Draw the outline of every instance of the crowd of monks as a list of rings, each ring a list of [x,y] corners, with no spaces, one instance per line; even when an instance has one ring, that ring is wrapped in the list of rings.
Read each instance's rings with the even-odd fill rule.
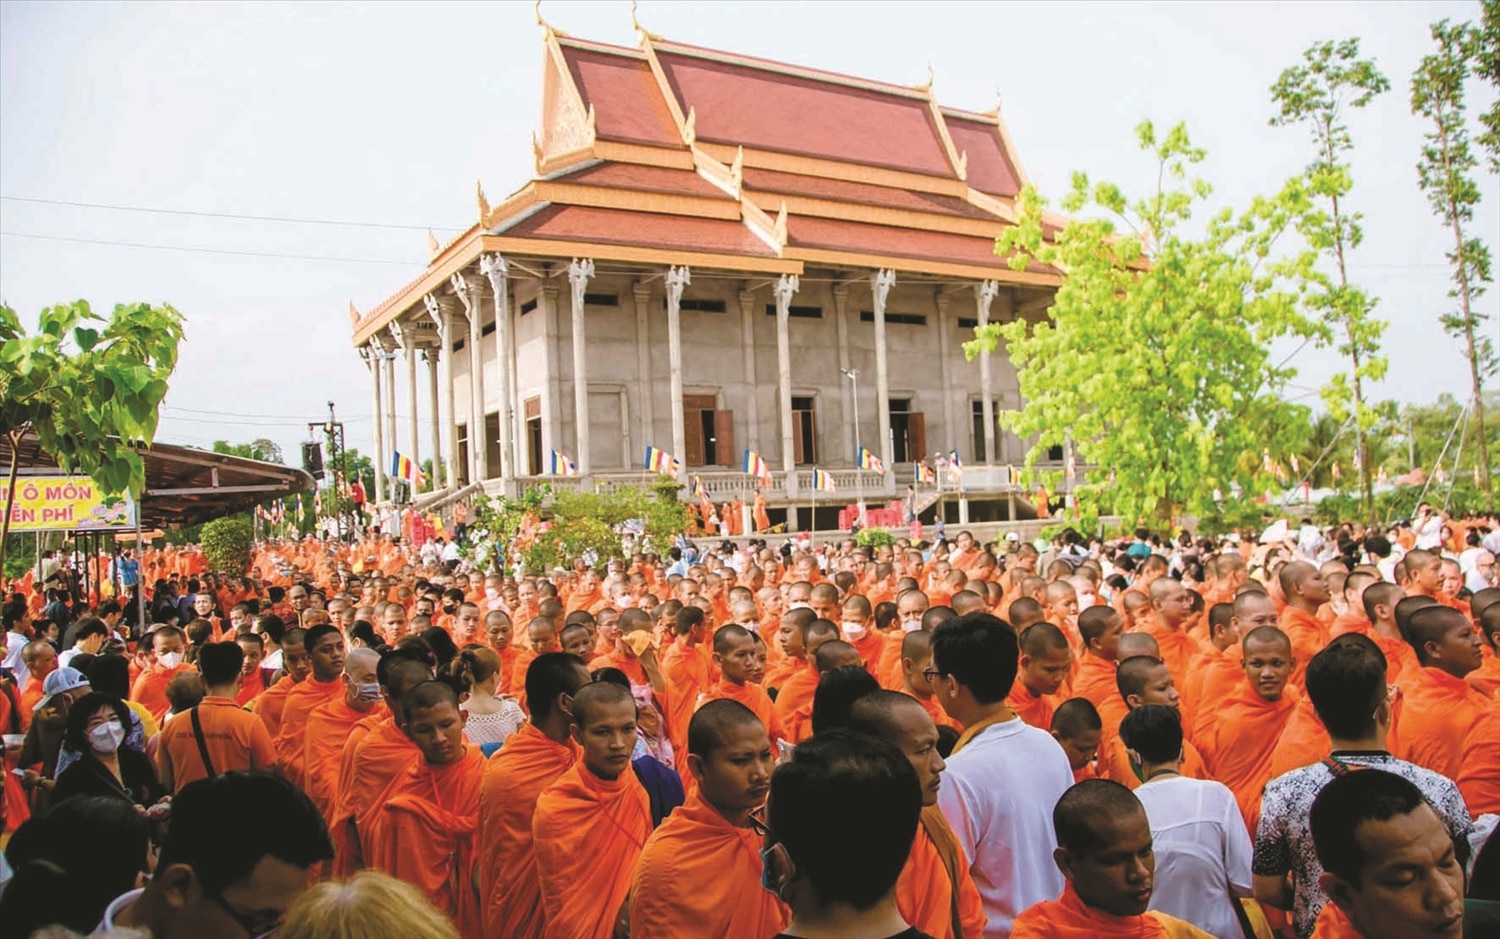
[[[303,789],[327,822],[336,853],[312,877],[339,880],[370,867],[417,885],[465,937],[774,936],[787,926],[792,911],[762,884],[763,807],[776,765],[828,723],[836,686],[860,669],[887,699],[848,705],[840,723],[900,742],[932,781],[966,729],[934,695],[932,630],[952,618],[988,612],[1014,630],[1019,656],[1007,712],[1056,739],[1078,783],[1097,777],[1138,789],[1142,762],[1118,734],[1124,716],[1143,705],[1168,705],[1181,715],[1181,776],[1220,781],[1231,790],[1252,840],[1269,780],[1328,756],[1331,740],[1304,692],[1308,661],[1338,635],[1367,635],[1385,654],[1395,706],[1390,752],[1456,781],[1472,817],[1500,812],[1500,589],[1464,590],[1443,551],[1406,550],[1388,578],[1363,558],[1307,559],[1291,546],[1228,545],[1195,559],[1191,576],[1173,568],[1164,552],[1126,552],[1124,543],[1089,552],[1016,543],[980,544],[965,531],[952,542],[864,549],[847,540],[811,552],[776,552],[760,542],[669,572],[667,561],[646,553],[540,577],[424,566],[406,545],[376,536],[348,545],[312,540],[261,545],[245,575],[212,577],[195,549],[149,551],[141,558],[146,586],[172,583],[194,612],[126,641],[133,707],[166,739],[152,750],[169,789],[226,769],[274,770]],[[894,896],[903,920],[932,938],[993,936],[963,848],[938,807],[935,781]],[[528,719],[496,745],[478,746],[465,731],[477,686],[470,649],[497,666],[483,693],[518,702]],[[1037,935],[1104,935],[1073,895],[1024,919]],[[172,687],[184,674],[202,677],[199,738],[174,711]],[[16,704],[23,721],[42,695],[45,666],[34,669]],[[1142,935],[1198,935],[1142,918]],[[1280,912],[1267,906],[1268,928],[1291,931]],[[12,830],[26,804],[9,799]],[[1453,617],[1420,614],[1436,605]]]

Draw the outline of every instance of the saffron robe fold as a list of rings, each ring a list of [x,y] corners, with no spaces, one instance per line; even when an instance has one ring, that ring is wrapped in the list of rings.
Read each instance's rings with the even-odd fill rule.
[[[337,795],[344,747],[355,725],[373,716],[388,714],[388,709],[382,701],[372,710],[359,710],[350,706],[345,695],[340,695],[315,708],[308,717],[304,739],[303,768],[304,773],[303,788],[322,814],[326,822],[331,824]]]
[[[946,818],[936,806],[923,807],[921,818],[907,862],[898,878],[895,893],[898,911],[906,922],[934,939],[981,939],[987,921],[982,900],[973,882],[969,864]]]
[[[820,677],[813,663],[808,662],[806,666],[792,675],[780,689],[773,707],[773,713],[788,742],[795,744],[811,735],[810,718],[811,706]]]
[[[785,738],[780,722],[776,716],[773,702],[761,686],[750,682],[738,684],[722,678],[708,688],[700,700],[699,706],[713,700],[726,699],[738,701],[751,709],[761,721],[773,742]]]
[[[537,872],[546,919],[543,932],[544,939],[610,939],[630,887],[632,873],[653,827],[648,795],[633,771],[627,768],[616,780],[600,779],[580,759],[538,798],[532,829]]]
[[[1404,704],[1401,719],[1393,731],[1395,744],[1391,749],[1397,756],[1452,779],[1460,776],[1465,739],[1470,729],[1490,707],[1490,702],[1463,680],[1437,668],[1425,667],[1417,670],[1403,689]]]
[[[1211,939],[1209,934],[1187,923],[1157,911],[1151,911],[1139,916],[1117,917],[1086,906],[1078,897],[1070,882],[1058,900],[1036,904],[1018,916],[1011,931],[1011,939]]]
[[[478,864],[481,905],[486,939],[540,939],[545,921],[533,845],[533,818],[539,797],[575,763],[580,750],[572,741],[557,743],[529,722],[511,736],[485,769],[479,808]]]
[[[1201,651],[1196,640],[1180,629],[1170,628],[1162,624],[1156,617],[1152,617],[1140,631],[1152,636],[1157,642],[1161,659],[1174,679],[1174,683],[1180,686],[1186,679],[1192,657]]]
[[[304,785],[303,776],[304,745],[307,722],[313,710],[346,691],[345,677],[341,675],[331,681],[321,682],[312,677],[292,687],[287,696],[281,714],[280,729],[274,740],[278,768],[286,778],[300,787]]]
[[[358,844],[351,844],[354,835],[352,827],[339,817],[344,805],[345,794],[351,789],[354,769],[354,754],[362,740],[383,721],[389,719],[388,709],[381,708],[385,713],[376,713],[366,717],[351,728],[341,747],[338,774],[332,798],[331,813],[327,820],[331,839],[334,845],[335,856],[330,869],[334,879],[345,880],[360,868]]]
[[[274,743],[279,735],[288,694],[296,684],[290,675],[285,675],[256,697],[251,708],[252,712],[263,720]]]
[[[1465,739],[1461,760],[1462,766],[1456,781],[1472,817],[1490,813],[1500,813],[1500,698],[1493,699],[1485,712],[1471,727]]]
[[[1251,834],[1256,831],[1262,792],[1269,779],[1278,741],[1300,697],[1293,685],[1288,684],[1277,701],[1266,701],[1246,678],[1237,691],[1216,710],[1211,744],[1204,754],[1213,777],[1232,789]]]
[[[486,761],[478,746],[465,745],[462,757],[451,764],[433,765],[421,761],[392,783],[377,811],[372,813],[364,837],[367,864],[420,888],[434,906],[454,920],[462,937],[478,937],[481,933],[478,903],[471,884],[481,784]]]
[[[630,927],[632,939],[675,939],[686,935],[771,937],[785,928],[790,918],[789,909],[771,892],[762,888],[761,837],[752,829],[735,827],[717,810],[702,799],[701,792],[692,794],[684,805],[677,808],[647,840],[633,874],[630,889]]]
[[[335,826],[345,827],[353,823],[356,832],[346,835],[358,840],[347,842],[349,873],[364,866],[360,860],[364,855],[363,829],[367,826],[370,813],[379,807],[382,798],[394,780],[399,778],[422,757],[420,752],[397,726],[392,716],[374,726],[357,744],[352,751],[346,743],[345,759],[351,761],[347,787],[340,792],[335,811]]]
[[[1045,731],[1050,730],[1051,717],[1057,705],[1061,700],[1060,696],[1034,694],[1018,680],[1006,700],[1006,704],[1028,725]]]
[[[1117,694],[1116,675],[1118,663],[1100,657],[1090,652],[1086,652],[1078,658],[1079,664],[1072,682],[1072,696],[1088,699],[1097,709],[1113,694]]]
[[[665,715],[669,738],[675,753],[681,754],[678,759],[685,777],[685,756],[687,752],[687,733],[690,720],[700,696],[706,692],[711,684],[709,664],[696,646],[689,646],[679,640],[660,654],[660,672],[671,693]]]
[[[1242,651],[1236,643],[1221,650],[1211,642],[1203,642],[1200,650],[1191,660],[1186,678],[1178,689],[1180,696],[1179,710],[1182,715],[1182,725],[1185,737],[1191,738],[1205,692],[1205,684],[1211,674],[1215,679],[1215,693],[1222,697],[1222,687],[1229,673],[1241,674]]]
[[[1293,656],[1295,660],[1289,683],[1298,687],[1303,687],[1307,666],[1311,659],[1327,645],[1331,638],[1329,627],[1314,615],[1288,604],[1281,613],[1279,627],[1287,636],[1291,643]]]
[[[1273,779],[1289,771],[1318,762],[1328,756],[1332,749],[1331,738],[1315,711],[1310,696],[1304,694],[1299,699],[1278,740],[1272,760],[1269,779]]]

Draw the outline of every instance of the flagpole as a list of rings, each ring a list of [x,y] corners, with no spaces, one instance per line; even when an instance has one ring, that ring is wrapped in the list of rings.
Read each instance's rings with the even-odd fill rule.
[[[809,530],[810,546],[816,547],[816,495],[817,489],[816,480],[817,478],[815,469],[814,476],[814,485],[809,487],[810,493],[810,521]]]

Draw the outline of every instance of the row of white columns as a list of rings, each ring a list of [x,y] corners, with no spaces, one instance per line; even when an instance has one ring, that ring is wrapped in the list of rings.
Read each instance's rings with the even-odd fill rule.
[[[436,347],[415,342],[414,331],[395,324],[360,350],[371,372],[375,424],[376,502],[386,501],[390,451],[397,438],[394,359],[396,347],[403,351],[407,368],[407,399],[411,407],[407,445],[410,459],[420,461],[416,355],[424,351],[428,362],[433,464],[443,468],[442,484],[451,486],[459,473],[452,348],[458,326],[453,299],[429,294],[423,302],[439,333]],[[495,347],[500,394],[499,427],[501,465],[496,475],[521,476],[516,459],[526,445],[518,440],[517,389],[509,305],[509,265],[501,255],[483,255],[479,267],[496,310]],[[489,476],[482,338],[484,281],[456,273],[449,281],[468,325],[469,371],[469,477],[476,482]],[[574,259],[569,268],[576,464],[581,475],[590,473],[587,336],[585,314],[587,288],[596,273],[592,259]],[[774,285],[782,466],[788,496],[797,496],[791,373],[789,310],[800,284],[796,275],[782,275]],[[681,458],[686,451],[680,305],[684,289],[692,281],[689,267],[670,267],[665,276],[673,454]],[[889,371],[885,335],[887,299],[897,277],[893,270],[883,269],[870,274],[874,318],[879,454],[888,467],[894,463],[890,430]],[[558,366],[557,287],[545,280],[539,299],[548,358],[549,380],[542,394],[544,449],[558,447],[560,429],[557,421],[560,386]],[[647,428],[653,425],[649,339],[649,284],[639,283],[634,288],[641,418]],[[937,297],[945,426],[955,428],[948,351],[948,292]],[[984,434],[984,462],[995,460],[993,397],[989,352],[979,358]],[[755,297],[747,291],[740,295],[744,364],[747,386],[757,387],[753,337]],[[977,320],[984,326],[998,297],[1002,321],[1012,314],[1012,299],[990,279],[974,286]],[[849,283],[833,286],[840,370],[850,369],[847,312]],[[751,448],[756,448],[757,408],[753,393],[746,403]],[[851,422],[844,421],[844,449],[855,460]],[[852,412],[853,385],[843,385],[844,413]]]

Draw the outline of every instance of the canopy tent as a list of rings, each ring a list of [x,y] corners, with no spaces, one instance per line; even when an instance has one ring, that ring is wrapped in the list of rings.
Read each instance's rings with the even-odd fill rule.
[[[267,499],[283,498],[314,488],[313,478],[302,469],[183,446],[159,443],[138,449],[145,463],[146,490],[138,501],[139,524],[146,528],[177,529],[243,511]],[[35,435],[26,436],[19,447],[19,476],[54,475],[62,472],[54,459],[41,451]],[[0,474],[9,469],[11,457],[10,441],[0,434]]]

